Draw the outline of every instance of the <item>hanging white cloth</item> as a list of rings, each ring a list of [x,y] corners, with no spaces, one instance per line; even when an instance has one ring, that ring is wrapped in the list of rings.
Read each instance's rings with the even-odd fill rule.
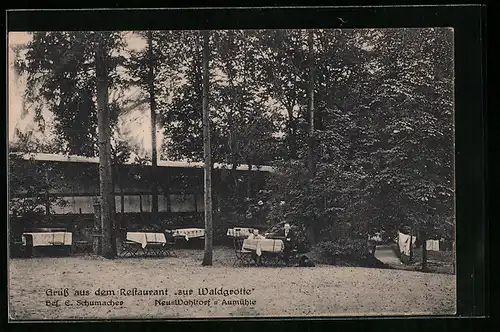
[[[398,241],[400,252],[405,255],[408,256],[410,255],[410,236],[402,233],[400,232],[398,232]]]
[[[416,240],[416,236],[412,236],[399,232],[398,233],[398,242],[400,250],[401,253],[407,256],[410,256],[410,252],[411,250],[410,246],[415,246]],[[411,239],[411,245],[410,242],[410,237]]]

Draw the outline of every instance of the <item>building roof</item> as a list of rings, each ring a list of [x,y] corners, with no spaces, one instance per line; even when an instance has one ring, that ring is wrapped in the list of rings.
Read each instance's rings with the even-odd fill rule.
[[[89,163],[98,164],[99,162],[99,157],[88,157],[73,155],[52,154],[42,153],[30,153],[14,152],[10,154],[14,154],[20,156],[26,160],[32,159],[38,161],[61,162]],[[158,167],[198,168],[203,168],[204,164],[203,162],[173,161],[158,160]],[[256,165],[251,167],[253,171],[274,172],[274,168],[271,166]],[[214,169],[232,169],[232,165],[219,163],[214,163]],[[239,164],[236,169],[243,171],[248,171],[248,165],[243,164]],[[135,164],[129,161],[124,163],[130,165]],[[149,160],[145,165],[152,165]]]

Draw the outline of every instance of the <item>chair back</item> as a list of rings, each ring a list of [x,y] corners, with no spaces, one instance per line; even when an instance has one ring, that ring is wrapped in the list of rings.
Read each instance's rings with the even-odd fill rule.
[[[242,250],[243,240],[244,242],[244,236],[243,238],[238,230],[235,230],[235,235],[233,238],[234,250],[238,252]]]
[[[118,228],[116,234],[118,239],[123,242],[127,240],[127,229],[125,228]]]
[[[176,242],[176,237],[174,236],[172,232],[168,232],[166,231],[164,232],[166,241],[167,245],[168,244],[174,245]]]
[[[33,245],[33,236],[31,234],[28,234],[24,235],[24,236],[26,243],[24,244],[28,247],[32,247]]]

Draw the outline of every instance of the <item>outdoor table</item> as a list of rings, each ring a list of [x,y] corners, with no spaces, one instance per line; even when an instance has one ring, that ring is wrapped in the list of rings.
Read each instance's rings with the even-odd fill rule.
[[[125,245],[126,243],[125,251],[123,257],[130,253],[130,256],[136,256],[137,250],[128,247],[133,244],[140,245],[144,254],[146,255],[151,254],[158,256],[169,253],[169,247],[168,249],[166,238],[164,233],[142,232],[127,232]]]
[[[235,227],[233,228],[229,228],[226,235],[230,237],[247,237],[251,234],[253,230],[252,228],[242,227]]]
[[[141,244],[142,248],[144,248],[150,243],[161,243],[165,244],[166,242],[165,234],[163,233],[140,232],[127,232],[127,241],[130,241],[135,242]]]
[[[70,249],[72,245],[72,232],[25,232],[22,236],[22,244],[27,250],[28,256],[31,256],[35,247],[42,248],[46,248],[63,247],[68,249],[68,254],[70,253]],[[30,238],[30,241],[27,239]]]
[[[183,228],[181,229],[176,229],[172,230],[172,235],[176,237],[182,237],[186,239],[187,242],[190,238],[201,238],[205,236],[205,229],[197,228]]]
[[[276,239],[245,239],[243,242],[242,249],[248,250],[255,251],[258,256],[261,256],[262,253],[282,253],[284,248],[284,244],[282,240]]]
[[[32,240],[32,246],[35,247],[53,246],[57,245],[64,246],[72,246],[72,232],[27,232],[22,234],[22,238],[23,246],[27,244],[26,236],[31,236]]]

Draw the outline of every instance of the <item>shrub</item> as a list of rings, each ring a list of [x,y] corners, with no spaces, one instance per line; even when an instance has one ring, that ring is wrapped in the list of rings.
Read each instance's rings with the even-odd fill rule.
[[[337,241],[341,239],[351,238],[351,224],[347,222],[337,222],[327,226],[321,230],[320,235],[320,241]]]
[[[355,264],[366,260],[370,255],[368,249],[367,241],[359,239],[339,239],[335,241],[325,241],[318,243],[315,247],[320,259],[328,264],[336,264],[340,261],[342,262],[355,263]]]

